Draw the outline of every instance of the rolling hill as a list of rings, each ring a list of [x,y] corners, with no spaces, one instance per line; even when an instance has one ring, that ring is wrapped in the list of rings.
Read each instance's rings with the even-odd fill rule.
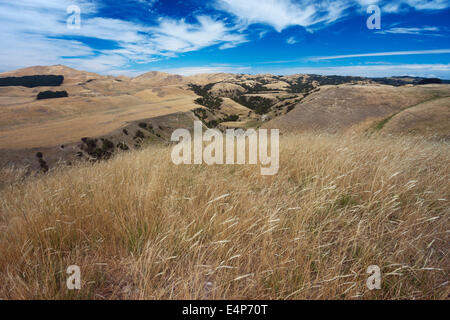
[[[449,138],[448,116],[450,84],[419,84],[437,81],[418,78],[372,78],[305,75],[301,74],[281,76],[267,74],[253,75],[219,73],[215,74],[203,74],[186,77],[155,71],[146,73],[134,78],[105,76],[57,65],[32,67],[0,74],[0,79],[7,79],[9,86],[0,86],[0,166],[20,166],[35,170],[42,168],[42,161],[35,157],[37,152],[43,153],[46,165],[52,167],[59,162],[71,163],[80,159],[95,159],[108,157],[116,151],[138,148],[147,143],[166,143],[174,129],[196,119],[202,120],[206,126],[220,129],[261,127],[266,128],[277,128],[284,132],[318,130],[336,132],[351,130],[362,131],[370,130],[394,134],[422,133],[435,138]],[[87,149],[84,140],[97,141],[96,147]],[[34,82],[29,88],[21,85],[24,77]],[[418,120],[423,118],[423,113],[431,114],[423,124]],[[62,83],[48,81],[52,79],[63,79]],[[440,134],[433,135],[436,129]]]
[[[442,110],[450,110],[450,89],[448,85],[432,85],[396,87],[376,84],[350,85],[328,86],[321,87],[320,91],[313,93],[300,103],[289,113],[276,118],[264,124],[264,128],[279,128],[284,131],[299,131],[322,130],[333,132],[367,128],[412,106],[421,109],[423,102],[440,98]],[[441,120],[449,122],[448,111],[440,114]],[[407,132],[405,125],[402,131],[398,129],[398,133]],[[429,121],[430,126],[435,125]]]

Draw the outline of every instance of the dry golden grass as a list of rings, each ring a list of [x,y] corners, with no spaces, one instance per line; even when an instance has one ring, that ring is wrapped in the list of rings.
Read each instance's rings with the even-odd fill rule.
[[[448,145],[404,138],[364,137],[303,134],[281,137],[281,171],[274,177],[260,176],[259,166],[176,166],[171,163],[169,147],[156,147],[120,155],[107,162],[57,170],[47,175],[0,190],[0,299],[41,299],[304,299],[447,299],[449,294],[448,276],[449,268],[449,197],[450,151]],[[81,291],[67,291],[65,268],[75,264],[81,266],[82,286]],[[366,287],[368,265],[379,265],[383,273],[381,290],[369,291]]]
[[[407,134],[416,135],[429,138],[442,139],[450,139],[450,97],[445,98],[434,99],[405,110],[395,115],[391,119],[385,120],[387,124],[382,128],[382,132],[398,135],[403,134]]]

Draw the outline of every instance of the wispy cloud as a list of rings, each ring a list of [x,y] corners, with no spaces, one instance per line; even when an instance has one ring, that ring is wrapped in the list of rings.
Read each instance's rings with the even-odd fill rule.
[[[295,2],[290,0],[216,0],[215,5],[218,10],[225,11],[235,16],[243,26],[258,23],[270,25],[276,30],[280,32],[288,27],[297,25],[305,27],[320,23],[330,23],[335,21],[341,17],[346,9],[351,6],[351,2],[346,0],[322,1],[312,1],[308,0]]]
[[[411,10],[411,9],[419,11],[424,10],[440,10],[445,9],[450,7],[450,2],[447,0],[355,0],[359,5],[363,7],[374,4],[380,6],[383,12],[388,13],[394,13],[405,12]]]
[[[350,14],[350,9],[365,13],[365,10],[361,11],[361,9],[373,4],[381,6],[383,12],[390,13],[396,13],[413,9],[416,10],[442,10],[450,7],[450,1],[446,0],[296,0],[215,0],[215,5],[216,9],[227,12],[235,16],[240,24],[244,26],[254,24],[264,24],[273,27],[276,31],[280,32],[291,26],[314,27],[328,25],[345,17]]]
[[[428,26],[424,27],[396,27],[376,32],[376,33],[381,34],[400,34],[419,35],[427,35],[438,36],[440,31],[440,27],[431,27]]]
[[[351,58],[368,57],[390,56],[413,55],[418,55],[441,54],[450,54],[450,49],[438,49],[436,50],[428,50],[406,51],[385,52],[373,53],[354,54],[344,55],[327,56],[319,57],[314,57],[307,59],[310,61],[331,60]]]
[[[436,77],[447,78],[450,71],[450,64],[393,64],[378,63],[369,65],[321,67],[289,67],[254,69],[237,65],[210,66],[178,68],[160,69],[159,71],[187,76],[192,75],[206,73],[247,73],[251,74],[260,73],[268,73],[288,75],[291,74],[311,74],[334,75],[372,77],[399,76],[430,77]]]
[[[158,71],[187,76],[198,74],[211,73],[241,73],[250,72],[252,68],[248,67],[227,65],[225,66],[210,66],[188,67],[177,68],[159,69]]]
[[[412,8],[416,10],[440,10],[445,9],[450,7],[450,1],[446,0],[393,0],[389,1],[376,1],[382,4],[382,8],[383,12],[393,13],[397,13],[402,11],[406,11]]]

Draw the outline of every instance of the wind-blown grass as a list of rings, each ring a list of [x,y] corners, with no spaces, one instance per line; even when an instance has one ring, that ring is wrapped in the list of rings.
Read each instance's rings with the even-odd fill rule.
[[[170,159],[170,148],[158,147],[122,154],[107,162],[79,165],[54,171],[45,175],[0,190],[0,298],[8,299],[349,299],[447,299],[449,292],[448,278],[449,266],[449,195],[450,151],[448,145],[404,138],[363,137],[304,134],[281,137],[280,172],[272,177],[261,176],[259,166],[174,166]],[[82,288],[78,292],[66,289],[66,268],[70,265],[81,266]],[[366,287],[367,269],[371,264],[380,266],[382,273],[382,289],[371,291]]]

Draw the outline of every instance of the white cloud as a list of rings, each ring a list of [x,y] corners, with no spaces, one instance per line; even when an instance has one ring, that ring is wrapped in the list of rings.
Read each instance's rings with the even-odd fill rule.
[[[129,62],[127,58],[122,55],[111,53],[107,53],[85,59],[81,58],[69,58],[65,61],[68,65],[75,66],[79,69],[84,70],[90,70],[101,73],[108,74],[112,73],[112,70],[118,66],[124,66]]]
[[[365,7],[370,5],[377,4],[381,1],[379,0],[356,0],[357,3],[361,6]]]
[[[350,3],[348,0],[333,0],[335,1],[326,0],[318,1],[304,0],[296,2],[289,0],[216,0],[215,4],[217,9],[227,12],[236,16],[241,24],[247,25],[257,23],[266,24],[271,26],[280,32],[290,26],[296,25],[305,27],[320,23],[330,23],[336,20],[342,16],[345,9],[349,7]]]
[[[382,6],[384,12],[392,13],[396,13],[407,10],[410,8],[417,10],[440,10],[445,9],[450,7],[450,1],[446,0],[394,0],[390,1],[383,1]]]
[[[158,26],[150,29],[154,34],[152,38],[154,44],[157,50],[163,52],[185,52],[197,50],[206,47],[222,43],[222,49],[229,48],[247,41],[243,35],[235,32],[229,28],[221,21],[215,20],[208,16],[196,16],[198,24],[189,24],[182,20],[175,20],[168,18],[161,18]]]
[[[234,66],[204,66],[200,67],[188,67],[174,68],[162,69],[158,70],[158,71],[187,76],[198,74],[211,73],[243,73],[250,72],[251,68],[250,67]]]
[[[447,0],[355,0],[360,6],[365,7],[373,4],[378,5],[382,8],[384,12],[391,13],[396,13],[402,11],[406,11],[410,9],[421,10],[438,10],[445,9],[450,7],[450,2]]]
[[[356,54],[342,55],[331,56],[315,57],[307,59],[313,61],[328,60],[332,60],[349,58],[368,57],[389,56],[412,55],[416,55],[439,54],[450,54],[450,49],[439,49],[437,50],[428,50],[406,51],[387,52],[373,53]]]

